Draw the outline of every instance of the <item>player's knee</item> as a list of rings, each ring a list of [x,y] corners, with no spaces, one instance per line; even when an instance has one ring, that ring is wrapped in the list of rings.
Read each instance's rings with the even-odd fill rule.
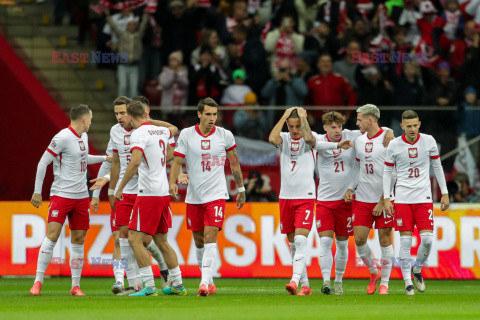
[[[356,238],[355,241],[355,243],[357,247],[362,246],[366,244],[367,240],[362,238]]]
[[[84,242],[84,236],[82,235],[72,235],[71,238],[71,243],[74,244],[83,244]]]
[[[149,239],[144,239],[142,240],[144,247],[146,247],[151,244],[149,243],[152,242],[147,240]]]

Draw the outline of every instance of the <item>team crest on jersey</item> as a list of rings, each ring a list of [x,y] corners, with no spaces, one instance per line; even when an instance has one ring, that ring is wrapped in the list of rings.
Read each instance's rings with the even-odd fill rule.
[[[365,152],[367,153],[371,153],[373,149],[373,142],[367,142],[365,146]]]
[[[210,140],[201,140],[201,149],[204,150],[210,150]]]
[[[403,219],[397,219],[397,226],[401,227],[402,225],[403,227]]]
[[[51,217],[58,217],[59,211],[60,210],[53,210],[51,214]]]
[[[130,139],[131,135],[125,135],[124,138],[124,145],[130,145]]]
[[[291,142],[291,151],[299,151],[299,142]]]
[[[334,149],[333,152],[334,158],[338,157],[341,153],[342,151],[342,149]]]
[[[85,151],[86,149],[85,150],[85,145],[83,141],[79,141],[80,149],[81,151]]]
[[[417,158],[418,154],[417,148],[410,148],[408,149],[409,157],[412,158]]]

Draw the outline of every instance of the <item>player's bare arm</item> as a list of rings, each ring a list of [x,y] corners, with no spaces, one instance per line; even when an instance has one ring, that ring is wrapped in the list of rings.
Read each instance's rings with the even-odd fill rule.
[[[132,178],[137,172],[138,168],[140,165],[142,157],[142,151],[138,150],[139,149],[134,149],[132,152],[132,157],[130,162],[127,168],[123,178],[119,186],[115,195],[115,198],[119,200],[123,200],[123,190],[126,185]]]
[[[115,207],[115,198],[114,194],[116,186],[118,182],[120,171],[121,170],[119,154],[115,151],[113,154],[113,159],[111,169],[111,174],[109,188],[109,200],[111,208],[114,209]]]
[[[149,120],[153,125],[158,126],[165,127],[169,129],[171,133],[172,136],[175,136],[178,132],[178,128],[175,126],[169,123],[164,121],[156,120],[150,118]]]
[[[280,134],[286,121],[290,115],[292,111],[296,109],[296,107],[292,107],[285,110],[284,114],[272,130],[269,136],[269,142],[273,145],[277,147],[282,143],[282,139],[280,136]]]
[[[297,111],[300,118],[302,134],[305,141],[305,142],[313,148],[315,148],[316,143],[316,139],[315,138],[312,134],[311,129],[308,122],[306,109],[299,107],[298,106]]]
[[[230,163],[230,167],[238,188],[244,190],[238,194],[236,199],[237,205],[237,209],[241,209],[243,206],[246,200],[246,195],[244,185],[243,176],[236,148],[234,148],[234,149],[227,152],[227,155],[229,159]]]
[[[177,198],[178,196],[178,189],[177,180],[179,177],[180,172],[183,160],[183,158],[178,156],[174,156],[173,164],[172,164],[170,173],[169,192],[172,197]],[[187,182],[188,184],[188,180],[187,178]]]
[[[383,143],[384,147],[387,147],[391,141],[395,138],[393,130],[390,129],[386,132]]]
[[[92,197],[91,202],[91,206],[94,212],[98,212],[99,206],[99,198],[95,197]]]
[[[48,165],[53,162],[55,158],[50,152],[45,151],[37,166],[37,170],[36,175],[34,192],[31,199],[31,202],[34,207],[37,208],[42,205],[43,205],[41,192],[42,192],[43,183]]]
[[[343,140],[345,141],[340,141],[338,144],[338,148],[344,149],[348,149],[353,147],[354,145],[352,141],[350,140]]]

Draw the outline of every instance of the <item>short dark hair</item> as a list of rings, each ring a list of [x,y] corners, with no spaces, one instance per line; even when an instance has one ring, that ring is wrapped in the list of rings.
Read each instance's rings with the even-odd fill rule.
[[[411,110],[407,110],[403,112],[401,117],[402,121],[406,119],[415,119],[419,118],[418,114],[415,111]]]
[[[205,106],[216,107],[218,108],[219,105],[217,103],[213,98],[209,97],[202,99],[198,102],[197,107],[199,112],[202,113],[203,113]]]
[[[289,116],[288,119],[295,119],[299,118],[298,111],[297,109],[294,109]]]
[[[344,117],[341,113],[334,111],[330,112],[328,112],[323,115],[322,117],[322,121],[324,125],[328,125],[332,123],[338,123],[343,125],[346,121],[345,116]]]
[[[236,24],[232,31],[234,31],[238,33],[243,33],[245,35],[249,34],[248,33],[248,29],[244,24],[240,23]]]
[[[145,116],[146,114],[145,108],[144,104],[139,101],[131,101],[127,106],[127,114],[134,118],[140,118]]]
[[[140,96],[142,95],[138,96],[137,96],[132,99],[132,101],[138,101],[146,105],[146,106],[150,106],[150,103],[148,99],[144,96]]]
[[[81,104],[77,104],[79,105],[74,105],[70,110],[70,119],[73,121],[81,119],[84,116],[90,114],[91,110],[87,105]]]
[[[113,105],[115,106],[122,105],[128,105],[132,100],[129,98],[125,96],[119,96],[113,101]]]

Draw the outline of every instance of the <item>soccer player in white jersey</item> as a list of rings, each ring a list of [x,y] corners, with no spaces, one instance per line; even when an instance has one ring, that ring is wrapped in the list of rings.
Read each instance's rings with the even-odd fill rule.
[[[212,278],[217,248],[217,236],[223,225],[225,210],[225,200],[229,198],[226,182],[224,166],[228,155],[231,169],[239,191],[236,199],[238,210],[245,204],[245,191],[242,173],[236,149],[235,141],[232,133],[228,130],[214,125],[217,118],[218,104],[211,98],[204,98],[198,104],[198,116],[201,122],[194,126],[182,130],[177,141],[177,146],[174,153],[175,157],[170,174],[170,194],[176,198],[178,192],[177,179],[179,175],[183,159],[185,158],[188,177],[188,185],[186,199],[187,229],[192,230],[196,248],[197,260],[202,273],[201,281],[198,292],[199,296],[207,296],[215,293],[216,289]]]
[[[357,124],[363,134],[355,140],[355,154],[356,160],[354,168],[357,184],[347,191],[344,199],[348,202],[352,201],[354,189],[355,191],[355,200],[353,204],[353,217],[352,221],[354,237],[358,254],[369,269],[371,274],[367,294],[373,294],[377,288],[377,282],[381,279],[379,294],[388,294],[388,286],[394,254],[391,237],[394,224],[393,217],[387,215],[384,210],[383,187],[383,175],[385,163],[386,148],[383,144],[387,132],[377,124],[380,117],[380,112],[378,108],[370,103],[357,109]],[[367,241],[370,230],[374,224],[378,232],[381,249],[381,278]],[[390,188],[393,194],[393,183]]]
[[[173,287],[167,288],[171,293],[185,295],[186,291],[183,285],[181,274],[176,254],[167,241],[167,234],[172,222],[172,218],[166,171],[167,157],[169,147],[168,140],[179,131],[175,126],[159,127],[148,122],[144,105],[138,101],[131,101],[127,107],[127,112],[131,119],[131,123],[136,130],[131,133],[131,159],[115,194],[116,199],[120,201],[124,199],[123,195],[129,183],[138,171],[138,193],[131,215],[128,238],[137,261],[144,288],[138,292],[130,294],[130,296],[145,296],[158,295],[154,280],[150,259],[143,243],[144,234],[152,235],[157,247],[161,250],[169,269],[173,282]]]
[[[307,112],[302,108],[295,107],[287,109],[282,117],[273,129],[269,137],[269,142],[280,149],[281,188],[279,197],[280,213],[280,225],[281,233],[286,234],[290,244],[292,257],[293,275],[290,283],[286,285],[286,289],[293,295],[297,295],[297,289],[300,282],[302,286],[298,295],[312,295],[306,269],[306,262],[307,238],[312,227],[316,194],[314,176],[316,156],[316,148],[328,149],[336,149],[343,146],[346,148],[350,148],[350,141],[345,140],[340,143],[326,142],[317,142],[316,133],[312,133],[307,120]],[[286,122],[289,132],[280,132]]]
[[[47,234],[39,250],[36,277],[29,294],[39,295],[44,279],[44,274],[52,258],[53,250],[67,216],[71,231],[71,247],[70,264],[72,275],[71,295],[85,295],[80,288],[80,281],[84,258],[84,241],[89,225],[89,197],[86,178],[87,174],[87,165],[107,161],[111,161],[111,157],[89,155],[88,140],[87,134],[92,120],[92,113],[89,107],[85,105],[75,105],[70,111],[71,122],[69,127],[62,130],[55,135],[39,162],[37,168],[34,191],[31,202],[37,209],[42,203],[42,188],[47,166],[53,162],[54,181],[50,190],[50,201],[48,220]]]
[[[447,210],[449,206],[449,198],[444,174],[436,142],[432,136],[418,132],[421,125],[417,112],[410,110],[403,112],[401,126],[405,133],[390,143],[387,152],[383,182],[385,209],[389,214],[395,213],[395,229],[400,232],[400,258],[402,275],[405,282],[405,295],[411,295],[415,293],[411,278],[413,273],[415,286],[419,292],[425,292],[425,285],[421,270],[430,253],[433,241],[434,217],[429,169],[431,164],[442,193],[441,202],[441,211]],[[421,240],[417,255],[416,264],[411,264],[412,233],[416,225],[419,232]],[[392,170],[395,165],[397,173],[397,179],[395,185],[395,210],[390,198],[390,185],[392,178]]]
[[[316,225],[320,240],[320,263],[323,280],[322,293],[327,294],[331,293],[330,279],[333,262],[332,251],[333,237],[335,232],[336,243],[334,292],[338,295],[343,295],[342,282],[348,259],[348,237],[353,235],[352,214],[352,203],[345,201],[345,193],[351,187],[355,157],[353,148],[346,150],[339,149],[333,150],[318,150],[317,168],[320,176],[320,180],[317,191],[316,216]],[[322,120],[326,134],[318,136],[318,141],[339,142],[345,140],[355,141],[362,133],[358,130],[353,131],[342,128],[346,118],[338,112],[328,112],[323,115]],[[394,133],[390,130],[385,139],[392,139]]]

